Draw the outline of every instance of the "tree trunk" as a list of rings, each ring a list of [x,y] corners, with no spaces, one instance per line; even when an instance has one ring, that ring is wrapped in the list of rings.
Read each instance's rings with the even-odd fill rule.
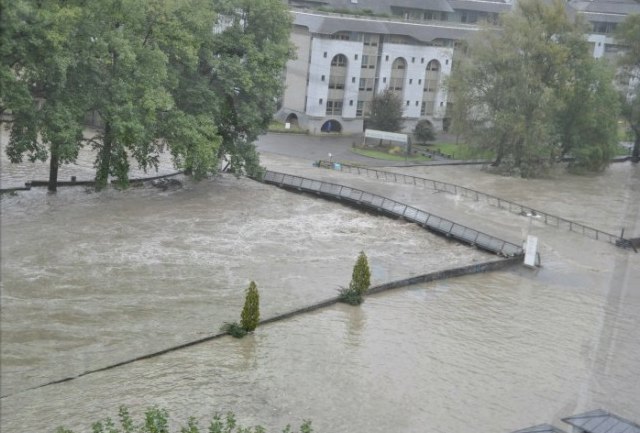
[[[105,131],[102,148],[98,155],[96,178],[96,190],[100,190],[107,186],[111,163],[112,143],[113,139],[111,133],[111,126],[109,120],[105,124]]]
[[[58,175],[59,161],[57,149],[57,145],[52,143],[50,150],[50,161],[49,172],[48,191],[54,193],[57,191],[57,179]]]

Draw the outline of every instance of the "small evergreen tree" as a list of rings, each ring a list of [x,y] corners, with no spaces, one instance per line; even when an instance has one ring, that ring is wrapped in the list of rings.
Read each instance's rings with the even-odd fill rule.
[[[403,109],[402,100],[398,94],[389,89],[385,89],[382,93],[376,94],[371,102],[368,120],[369,128],[392,132],[397,132],[401,130],[403,125]]]
[[[352,279],[350,283],[349,288],[355,291],[358,295],[363,296],[368,290],[370,286],[370,275],[371,277],[370,269],[368,263],[367,257],[363,251],[361,251],[354,266],[352,275]]]
[[[246,331],[251,332],[257,327],[260,318],[259,305],[259,295],[257,287],[254,281],[251,281],[246,293],[245,303],[241,315],[241,325]]]
[[[351,281],[348,288],[341,289],[339,297],[341,301],[353,305],[358,305],[362,303],[364,294],[367,292],[370,286],[370,271],[367,258],[364,252],[361,251],[354,266]]]
[[[419,142],[424,143],[435,140],[436,136],[432,124],[428,120],[424,119],[417,122],[414,131],[414,135]]]

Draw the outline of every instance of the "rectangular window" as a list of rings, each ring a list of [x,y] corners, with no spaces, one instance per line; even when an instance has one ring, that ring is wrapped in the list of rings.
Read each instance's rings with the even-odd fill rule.
[[[368,66],[369,60],[369,56],[367,55],[363,55],[362,58],[361,67],[363,68],[367,68]]]
[[[359,83],[359,90],[361,91],[365,90],[366,83],[366,79],[364,78],[360,78]]]
[[[344,83],[345,77],[341,76],[333,76],[333,74],[330,78],[328,87],[331,89],[344,89]]]
[[[414,79],[409,79],[409,84],[412,84],[413,80]]]
[[[410,105],[410,101],[408,99],[406,102],[406,106],[409,106]]]
[[[361,117],[363,116],[364,108],[364,101],[359,101],[357,102],[356,111],[356,117]]]
[[[349,105],[352,106],[353,106],[353,100],[350,100]]]
[[[352,81],[350,82],[355,83],[356,79],[356,77],[352,77]]]
[[[340,115],[342,114],[342,110],[343,102],[338,100],[329,100],[327,101],[326,110],[326,114],[329,115]]]
[[[355,54],[354,57],[355,60],[358,60],[358,54]]]

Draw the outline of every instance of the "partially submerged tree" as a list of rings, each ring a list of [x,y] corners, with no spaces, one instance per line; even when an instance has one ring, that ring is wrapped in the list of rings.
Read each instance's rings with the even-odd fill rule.
[[[621,89],[622,114],[627,121],[634,135],[634,143],[632,151],[632,160],[636,163],[640,162],[640,42],[640,14],[629,15],[624,22],[617,27],[616,38],[621,44],[625,46],[625,53],[620,62],[621,70],[621,78],[623,82]]]
[[[366,254],[362,251],[360,251],[352,272],[352,278],[348,287],[341,290],[340,293],[340,300],[351,305],[358,305],[363,302],[363,298],[370,287],[371,274]]]
[[[585,35],[586,27],[580,20],[570,20],[562,3],[556,0],[550,4],[534,0],[519,1],[513,12],[502,17],[503,27],[500,32],[488,29],[470,43],[467,56],[460,59],[450,81],[450,88],[456,99],[453,110],[454,129],[472,144],[495,153],[495,165],[506,171],[526,177],[535,176],[563,156],[575,157],[574,165],[594,170],[602,169],[608,163],[616,137],[614,125],[617,113],[617,104],[612,99],[611,74],[591,56]]]
[[[403,108],[402,101],[399,94],[388,88],[383,91],[375,95],[370,105],[370,111],[368,119],[368,127],[372,129],[393,132],[397,132],[402,129],[403,121]]]
[[[241,316],[241,327],[248,332],[254,331],[258,325],[260,318],[259,293],[256,285],[254,281],[251,281],[246,293],[245,301]]]
[[[157,168],[160,153],[168,147],[178,166],[198,178],[218,170],[220,158],[228,158],[232,170],[239,173],[258,169],[258,157],[253,142],[266,128],[282,88],[281,71],[290,55],[289,34],[291,18],[280,0],[240,0],[223,2],[163,0],[151,2],[140,0],[106,0],[98,2],[75,0],[40,2],[17,0],[3,7],[3,27],[0,64],[1,110],[13,113],[13,122],[7,155],[16,163],[25,155],[32,160],[45,160],[51,154],[50,187],[55,185],[58,164],[73,162],[83,144],[82,121],[87,112],[97,113],[103,125],[89,141],[96,152],[96,185],[103,188],[111,175],[123,186],[127,186],[130,163],[135,161],[143,170]]]
[[[9,142],[6,152],[11,162],[20,163],[25,156],[32,162],[49,160],[49,191],[56,191],[59,165],[75,161],[83,141],[83,129],[88,100],[82,75],[78,71],[78,57],[76,53],[82,50],[82,41],[71,37],[78,25],[83,10],[72,1],[63,7],[56,2],[35,3],[30,1],[16,0],[3,7],[2,22],[3,30],[0,43],[0,101],[2,113],[10,111],[12,119]]]

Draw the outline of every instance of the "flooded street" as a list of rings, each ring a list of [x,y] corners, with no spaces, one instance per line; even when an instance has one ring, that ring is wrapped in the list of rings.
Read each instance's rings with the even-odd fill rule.
[[[80,187],[63,188],[53,197],[44,188],[2,197],[2,238],[1,432],[53,432],[58,425],[86,432],[97,418],[116,415],[119,404],[128,404],[135,413],[155,404],[169,409],[172,420],[182,423],[192,414],[206,423],[213,412],[233,410],[243,424],[263,423],[272,432],[310,418],[316,432],[346,433],[383,432],[507,432],[599,407],[639,422],[640,412],[640,255],[489,206],[484,202],[312,167],[310,160],[264,152],[262,161],[269,169],[350,185],[396,199],[516,243],[531,233],[539,237],[543,268],[536,270],[521,268],[424,284],[372,296],[359,308],[339,305],[262,327],[243,341],[228,337],[37,390],[30,388],[216,333],[224,322],[238,320],[248,282],[255,279],[260,291],[263,319],[334,296],[339,288],[348,284],[358,251],[367,252],[376,284],[494,258],[486,253],[437,237],[412,224],[366,213],[332,202],[225,175],[198,183],[182,178],[182,189],[162,191],[149,187],[91,193]],[[529,181],[493,176],[476,167],[395,167],[390,170],[459,184],[521,203],[610,232],[640,236],[640,167],[614,163],[601,177],[556,176]],[[21,185],[22,178],[47,178],[33,167],[8,169],[3,152],[2,186]]]

